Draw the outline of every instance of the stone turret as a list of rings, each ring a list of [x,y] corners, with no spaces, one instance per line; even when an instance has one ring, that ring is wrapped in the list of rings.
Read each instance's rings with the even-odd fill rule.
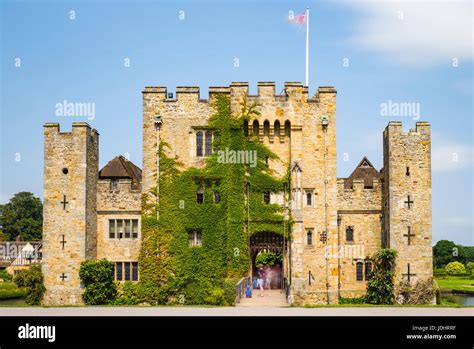
[[[407,132],[403,131],[401,122],[390,122],[386,128],[383,137],[384,141],[383,198],[384,223],[383,234],[383,245],[397,250],[396,283],[402,280],[406,280],[413,283],[419,280],[427,279],[432,276],[432,241],[431,178],[431,149],[430,126],[428,122],[416,122],[416,128]]]
[[[73,305],[82,303],[82,291],[79,275],[80,262],[95,259],[97,254],[96,218],[96,193],[98,173],[98,152],[99,134],[86,123],[78,122],[72,124],[72,131],[65,133],[60,132],[60,126],[56,123],[44,124],[44,206],[43,237],[43,260],[42,267],[46,292],[43,301],[45,305]]]

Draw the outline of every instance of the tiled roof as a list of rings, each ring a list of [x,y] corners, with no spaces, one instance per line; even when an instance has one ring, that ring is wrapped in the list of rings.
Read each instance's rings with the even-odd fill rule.
[[[99,172],[99,179],[109,179],[126,178],[131,179],[135,182],[140,182],[142,177],[142,170],[130,161],[121,155],[116,157],[112,160],[107,163]]]
[[[380,179],[381,175],[374,167],[370,161],[365,156],[351,174],[344,182],[344,188],[348,189],[352,188],[353,179],[364,179],[364,185],[367,187],[373,187],[373,179]]]

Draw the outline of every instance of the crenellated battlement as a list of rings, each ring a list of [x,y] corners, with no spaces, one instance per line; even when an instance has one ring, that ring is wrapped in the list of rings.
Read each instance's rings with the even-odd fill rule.
[[[205,102],[212,101],[217,94],[228,94],[233,99],[240,99],[245,96],[251,101],[258,102],[263,99],[268,103],[269,101],[282,102],[296,101],[298,102],[317,103],[328,94],[337,94],[335,87],[320,86],[313,97],[309,97],[308,87],[299,82],[285,82],[284,87],[281,93],[276,93],[276,86],[275,82],[258,82],[257,87],[257,94],[253,95],[249,94],[249,82],[233,82],[228,86],[213,86],[209,87],[208,98],[203,100],[200,95],[200,88],[197,86],[178,86],[176,89],[176,95],[169,99],[167,88],[162,86],[148,86],[141,92],[144,94],[158,94],[162,95],[161,99],[166,102],[172,103],[176,102],[193,100],[201,102]]]
[[[44,127],[45,133],[51,134],[66,135],[72,135],[77,133],[81,131],[83,129],[81,128],[86,128],[86,132],[90,132],[92,136],[94,136],[95,137],[99,135],[98,131],[90,126],[88,123],[84,122],[73,122],[72,125],[72,130],[68,132],[61,132],[60,125],[59,123],[45,123],[43,127]]]
[[[408,136],[412,135],[415,136],[426,135],[430,135],[430,131],[431,127],[429,122],[424,121],[420,121],[416,122],[416,125],[414,129],[412,128],[407,132],[403,130],[403,125],[401,121],[390,121],[385,130],[384,131],[384,138],[388,136],[388,134],[396,134],[404,136]]]

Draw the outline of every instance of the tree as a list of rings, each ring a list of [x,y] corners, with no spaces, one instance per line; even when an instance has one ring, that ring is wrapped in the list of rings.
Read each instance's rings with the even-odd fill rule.
[[[459,254],[459,249],[455,243],[451,241],[445,240],[439,240],[433,248],[433,259],[435,267],[439,268],[443,268],[445,266],[450,262],[455,260],[455,256]]]
[[[29,192],[19,192],[13,196],[8,203],[0,206],[0,224],[3,234],[6,236],[7,240],[14,240],[18,235],[24,240],[40,240],[42,236],[43,207],[41,200]]]
[[[21,271],[18,275],[15,276],[14,281],[18,287],[27,289],[26,303],[30,305],[38,305],[41,303],[45,289],[43,282],[43,276],[41,268],[39,265],[34,265],[29,269]]]
[[[468,262],[466,266],[466,269],[470,272],[468,273],[472,274],[472,272],[474,269],[474,262]]]
[[[463,264],[459,262],[455,261],[450,263],[445,267],[445,271],[447,275],[463,274],[467,271],[466,270]]]
[[[81,263],[79,274],[80,278],[84,285],[84,289],[83,298],[86,304],[91,305],[100,305],[109,303],[115,299],[117,292],[117,288],[114,279],[114,264],[106,259],[95,261],[85,261]]]
[[[466,263],[470,262],[474,262],[474,246],[464,246],[464,251],[466,259]]]
[[[393,304],[394,300],[394,285],[393,281],[394,277],[394,271],[397,252],[392,249],[382,249],[372,258],[374,266],[370,279],[367,284],[367,290],[366,301],[370,304]]]

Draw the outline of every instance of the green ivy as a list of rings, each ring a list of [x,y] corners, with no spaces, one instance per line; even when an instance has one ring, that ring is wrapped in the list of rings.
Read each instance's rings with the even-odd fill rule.
[[[231,305],[235,297],[235,283],[242,277],[247,275],[250,266],[247,224],[247,205],[246,182],[250,182],[250,234],[268,231],[283,235],[281,209],[278,205],[264,204],[263,193],[281,191],[289,176],[278,179],[266,164],[266,158],[278,161],[278,157],[259,141],[245,136],[243,130],[244,120],[248,121],[257,116],[256,105],[247,106],[244,102],[240,115],[231,115],[229,97],[218,96],[214,105],[216,112],[210,119],[208,127],[215,132],[213,147],[216,151],[207,158],[204,168],[191,168],[183,170],[178,158],[171,158],[166,155],[167,144],[163,142],[159,145],[160,167],[159,187],[144,195],[143,200],[142,233],[143,239],[140,257],[140,282],[168,296],[155,299],[151,303],[201,304]],[[243,150],[256,151],[257,157],[256,165],[223,163],[218,160],[218,150],[226,150]],[[193,228],[202,232],[202,246],[189,246],[188,235]],[[202,204],[197,203],[196,192],[202,184],[204,199]],[[214,192],[220,193],[220,203],[215,203]],[[155,203],[157,194],[159,199],[159,208]],[[285,235],[289,236],[289,224]],[[159,221],[156,217],[159,209]]]
[[[283,256],[274,252],[263,252],[261,253],[260,253],[256,256],[255,263],[258,268],[260,268],[267,265],[268,266],[274,266],[274,265],[283,261]]]
[[[394,304],[394,272],[397,252],[392,249],[380,249],[372,259],[373,261],[373,270],[367,283],[367,292],[366,297],[367,303],[374,304]]]
[[[79,274],[81,280],[84,286],[84,291],[82,296],[86,305],[98,305],[107,304],[115,299],[117,291],[116,285],[114,279],[114,264],[106,259],[94,261],[85,261],[81,263]]]

